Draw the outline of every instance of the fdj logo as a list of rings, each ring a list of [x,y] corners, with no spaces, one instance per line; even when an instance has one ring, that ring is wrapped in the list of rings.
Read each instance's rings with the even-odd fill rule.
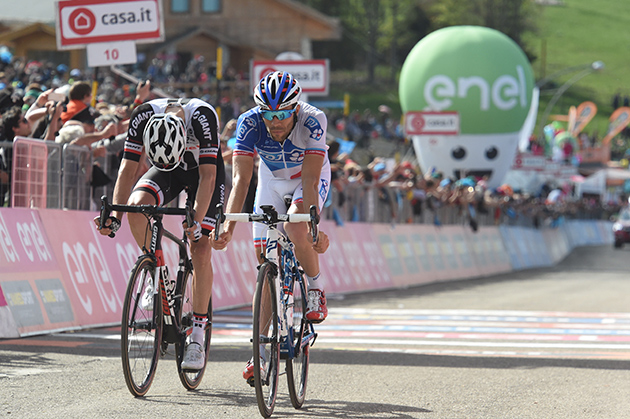
[[[266,242],[266,247],[267,251],[270,251],[277,248],[277,240],[269,240],[269,238]]]
[[[446,75],[437,75],[428,79],[424,87],[424,97],[429,109],[438,111],[450,108],[453,104],[453,98],[466,98],[472,89],[478,89],[480,98],[479,109],[483,111],[489,110],[491,104],[504,112],[519,106],[523,108],[528,107],[525,73],[523,67],[519,65],[516,68],[517,77],[505,74],[498,77],[491,85],[483,78],[478,76],[460,77],[455,81]]]

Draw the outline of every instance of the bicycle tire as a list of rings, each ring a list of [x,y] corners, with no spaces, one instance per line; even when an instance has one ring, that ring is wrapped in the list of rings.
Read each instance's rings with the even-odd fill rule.
[[[193,390],[197,388],[202,380],[207,364],[211,340],[212,326],[212,297],[208,306],[208,325],[205,332],[204,345],[206,360],[202,369],[198,371],[188,371],[182,370],[181,365],[183,358],[185,346],[185,335],[181,342],[176,345],[178,375],[183,386],[188,390]],[[192,325],[193,307],[192,303],[193,299],[192,287],[193,271],[187,268],[182,277],[182,281],[177,286],[176,294],[182,296],[180,301],[176,302],[178,315],[183,332]]]
[[[159,358],[163,331],[161,298],[153,298],[151,310],[142,309],[141,301],[150,279],[156,286],[159,282],[154,276],[156,269],[155,260],[150,255],[142,255],[136,262],[131,272],[125,296],[121,326],[121,348],[123,371],[128,390],[137,398],[145,395],[149,389],[154,378]]]
[[[302,407],[305,399],[308,377],[310,347],[310,343],[306,343],[302,348],[302,338],[306,334],[308,325],[306,321],[306,313],[307,305],[305,291],[303,287],[303,282],[294,282],[293,297],[294,302],[293,313],[293,340],[294,356],[286,360],[287,383],[291,402],[294,408],[298,409]]]
[[[270,262],[265,262],[259,269],[253,307],[253,350],[254,384],[259,411],[263,417],[270,417],[274,410],[278,387],[280,353],[278,338],[279,329],[278,324],[278,310],[276,297],[275,280],[278,271]],[[261,374],[261,355],[266,365]]]

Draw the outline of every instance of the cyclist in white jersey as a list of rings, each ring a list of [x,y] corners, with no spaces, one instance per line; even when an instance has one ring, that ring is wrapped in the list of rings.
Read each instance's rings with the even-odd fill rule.
[[[257,105],[238,118],[236,142],[233,153],[233,187],[228,200],[226,212],[241,212],[250,182],[256,153],[260,156],[257,187],[254,207],[256,213],[262,213],[261,206],[272,205],[279,213],[308,213],[310,206],[314,205],[321,211],[329,190],[331,174],[326,142],[327,119],[322,111],[300,100],[301,86],[291,74],[279,71],[266,75],[254,89],[254,99]],[[284,229],[295,246],[295,253],[303,268],[308,281],[308,296],[307,319],[319,323],[327,317],[326,297],[320,277],[319,254],[327,250],[329,243],[327,235],[320,230],[317,243],[313,246],[309,223],[286,223]],[[257,259],[262,263],[264,232],[264,224],[253,223],[254,243]],[[236,223],[227,220],[224,231],[216,242],[211,236],[215,249],[224,249],[231,239]],[[243,373],[245,379],[254,374],[251,360]],[[291,196],[291,206],[287,209],[284,197]]]

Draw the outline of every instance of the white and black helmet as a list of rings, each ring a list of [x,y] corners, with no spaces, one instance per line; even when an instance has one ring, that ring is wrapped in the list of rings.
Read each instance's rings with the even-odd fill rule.
[[[170,171],[175,169],[181,162],[186,149],[186,132],[184,120],[172,114],[155,114],[149,120],[144,128],[143,137],[143,143],[149,159],[156,168],[163,171]]]

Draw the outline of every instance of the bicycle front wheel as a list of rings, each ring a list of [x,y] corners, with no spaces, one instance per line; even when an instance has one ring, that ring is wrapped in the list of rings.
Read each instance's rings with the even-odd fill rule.
[[[270,417],[274,409],[277,393],[279,372],[278,313],[275,284],[275,278],[277,271],[269,262],[265,262],[259,269],[253,307],[253,349],[254,383],[259,411],[263,417]]]
[[[144,396],[149,389],[154,378],[159,358],[162,335],[162,313],[161,300],[158,294],[153,293],[154,287],[159,287],[159,280],[153,276],[156,271],[155,261],[148,255],[143,255],[137,261],[132,270],[126,291],[121,328],[121,347],[123,371],[128,390],[136,397]]]
[[[286,360],[286,368],[289,393],[292,405],[297,409],[301,408],[305,399],[308,375],[309,361],[309,354],[310,342],[302,343],[303,338],[308,331],[308,325],[306,321],[306,308],[307,310],[305,291],[303,287],[303,282],[294,282],[293,296],[294,302],[292,325],[293,323],[293,339],[294,357]]]
[[[210,348],[212,327],[212,299],[210,299],[208,307],[208,322],[204,338],[204,348],[206,356],[206,362],[201,370],[195,371],[186,371],[181,368],[185,346],[185,335],[180,344],[176,344],[178,375],[184,387],[188,390],[193,390],[197,388],[201,382],[205,371]],[[182,333],[187,329],[192,327],[193,317],[193,294],[192,290],[193,276],[193,270],[187,269],[184,273],[181,283],[178,284],[177,295],[181,295],[181,300],[175,304],[180,304],[178,311]]]

